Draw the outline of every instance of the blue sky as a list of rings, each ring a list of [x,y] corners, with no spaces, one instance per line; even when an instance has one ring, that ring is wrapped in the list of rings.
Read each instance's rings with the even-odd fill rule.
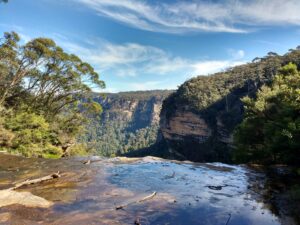
[[[107,85],[106,91],[112,92],[136,90],[163,89],[174,89],[188,79],[198,75],[206,75],[223,70],[229,67],[250,61],[257,56],[261,57],[272,51],[282,54],[295,47],[300,45],[300,0],[221,0],[136,0],[10,0],[9,4],[0,4],[0,33],[13,30],[19,33],[24,41],[43,36],[52,38],[68,52],[74,53],[89,63],[95,68]]]

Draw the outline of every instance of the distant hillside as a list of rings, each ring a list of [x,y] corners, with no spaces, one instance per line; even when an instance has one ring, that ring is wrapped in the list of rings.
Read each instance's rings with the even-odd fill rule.
[[[261,85],[270,83],[280,67],[292,62],[300,67],[300,50],[298,47],[295,51],[291,49],[287,54],[281,56],[271,52],[264,58],[255,58],[253,62],[238,66],[210,76],[199,76],[188,81],[181,85],[177,91],[171,95],[164,101],[161,113],[160,128],[166,152],[160,154],[168,155],[175,158],[188,159],[194,161],[215,161],[230,162],[230,151],[232,143],[232,133],[237,124],[241,123],[243,116],[243,105],[240,98],[248,95],[253,98]]]
[[[145,91],[127,92],[115,93],[93,94],[93,98],[103,106],[103,112],[99,119],[94,121],[93,124],[87,127],[88,133],[83,137],[81,137],[81,141],[88,144],[89,148],[94,150],[96,154],[107,156],[126,153],[133,150],[147,147],[156,142],[159,122],[160,118],[159,117],[163,100],[172,93],[172,91],[166,90],[155,90],[151,91]]]

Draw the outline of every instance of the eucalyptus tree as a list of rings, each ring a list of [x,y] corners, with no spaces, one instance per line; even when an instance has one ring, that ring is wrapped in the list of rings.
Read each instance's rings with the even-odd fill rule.
[[[29,101],[27,105],[34,110],[45,114],[46,117],[50,116],[54,117],[67,107],[76,106],[79,99],[92,91],[92,88],[105,88],[104,82],[100,80],[99,75],[90,64],[83,62],[80,58],[73,54],[68,54],[52,40],[47,38],[37,38],[30,41],[24,45],[19,45],[20,39],[17,33],[12,32],[10,33],[5,33],[0,45],[0,88],[0,105],[13,102],[13,100],[21,98],[24,101]]]
[[[19,35],[14,32],[6,32],[0,42],[0,109],[7,109],[10,113],[1,113],[0,128],[0,138],[8,136],[10,137],[8,141],[0,142],[0,148],[11,148],[25,155],[35,155],[40,156],[57,155],[68,146],[76,142],[76,137],[82,130],[85,124],[95,115],[99,114],[102,109],[98,103],[94,102],[91,95],[93,88],[100,89],[105,87],[105,85],[91,65],[83,61],[76,55],[67,53],[52,40],[47,38],[37,38],[32,40],[25,44],[21,44]]]

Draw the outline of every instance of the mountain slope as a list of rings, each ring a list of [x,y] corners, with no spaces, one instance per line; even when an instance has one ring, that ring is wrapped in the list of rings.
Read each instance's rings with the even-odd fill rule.
[[[164,145],[164,152],[160,154],[175,158],[186,159],[194,161],[215,161],[230,162],[230,151],[232,143],[232,134],[235,126],[241,122],[243,117],[243,105],[240,99],[247,95],[253,97],[262,84],[267,84],[271,82],[278,69],[289,62],[294,62],[299,68],[300,62],[300,49],[290,51],[290,52],[282,56],[270,52],[266,57],[260,59],[256,59],[251,63],[235,67],[223,72],[208,76],[199,76],[188,81],[181,85],[177,91],[171,95],[164,101],[161,113],[160,128],[163,139],[159,141]]]

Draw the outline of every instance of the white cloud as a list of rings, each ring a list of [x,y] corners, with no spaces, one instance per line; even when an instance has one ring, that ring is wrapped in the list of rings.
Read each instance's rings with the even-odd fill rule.
[[[246,61],[233,61],[229,60],[219,61],[211,60],[213,61],[202,61],[195,63],[191,65],[194,69],[194,74],[192,75],[207,75],[222,71],[223,71],[231,67],[243,64]]]
[[[137,44],[135,43],[115,44],[102,40],[88,40],[89,45],[85,47],[81,45],[75,44],[67,40],[58,40],[59,44],[70,52],[74,53],[81,57],[84,60],[90,63],[100,72],[104,73],[107,71],[113,72],[113,74],[122,77],[131,77],[147,75],[169,75],[173,73],[185,76],[189,73],[189,76],[202,75],[208,75],[245,62],[242,60],[245,54],[244,50],[229,50],[229,60],[193,60],[172,55],[161,49],[156,47]]]
[[[244,58],[245,54],[244,50],[240,50],[228,49],[228,52],[231,57],[238,60],[239,59],[240,59]]]
[[[86,40],[80,44],[73,42],[66,37],[59,34],[51,34],[50,36],[56,41],[58,45],[62,47],[68,52],[76,54],[83,60],[91,64],[102,77],[105,81],[105,77],[116,75],[120,87],[120,83],[123,79],[126,90],[144,90],[164,88],[172,89],[177,86],[177,78],[181,83],[186,79],[199,75],[207,75],[224,70],[230,67],[244,63],[242,59],[244,56],[244,50],[229,50],[229,60],[193,60],[173,55],[157,47],[142,45],[134,43],[116,44],[111,43],[105,40],[100,39]],[[143,82],[131,82],[138,76],[148,76]],[[109,86],[104,92],[116,92],[122,90]],[[25,34],[20,34],[23,41],[31,40],[33,38]],[[158,80],[149,80],[149,74],[152,79]],[[175,76],[176,78],[171,78],[171,83],[169,78]]]
[[[20,37],[22,42],[25,43],[30,42],[28,41],[32,40],[32,36],[31,38],[30,36],[19,32],[18,34]]]
[[[155,74],[162,75],[177,71],[186,68],[189,63],[188,60],[179,57],[175,57],[156,47],[142,45],[134,43],[128,43],[120,45],[110,43],[106,41],[88,41],[90,46],[82,47],[84,46],[72,43],[70,41],[58,40],[59,44],[69,51],[78,55],[86,61],[94,65],[99,71],[114,70],[115,74],[121,77],[130,76],[135,76],[143,74]]]
[[[229,32],[236,33],[249,32],[251,29],[263,26],[282,25],[300,25],[300,0],[250,0],[246,1],[242,0],[206,1],[202,0],[194,1],[178,1],[170,3],[162,3],[150,4],[151,1],[131,0],[72,0],[85,5],[93,9],[100,15],[128,25],[137,28],[150,31],[172,33],[178,33],[194,31],[219,32]]]
[[[117,79],[119,83],[123,80],[127,90],[146,90],[164,88],[175,88],[178,83],[175,80],[182,82],[186,79],[199,75],[207,75],[224,70],[231,67],[245,63],[242,58],[245,54],[243,50],[229,50],[229,56],[227,60],[194,60],[173,55],[157,47],[142,45],[134,43],[115,44],[102,40],[88,40],[80,44],[73,43],[67,39],[60,39],[59,36],[56,36],[57,43],[69,52],[77,55],[85,61],[89,62],[102,75],[102,80],[109,76],[120,76]],[[109,86],[110,89],[104,91],[116,92],[124,89],[113,89]],[[139,77],[142,82],[136,82],[134,77]],[[171,82],[170,78],[176,76]],[[149,78],[153,80],[148,81]],[[123,86],[119,84],[117,86]]]

